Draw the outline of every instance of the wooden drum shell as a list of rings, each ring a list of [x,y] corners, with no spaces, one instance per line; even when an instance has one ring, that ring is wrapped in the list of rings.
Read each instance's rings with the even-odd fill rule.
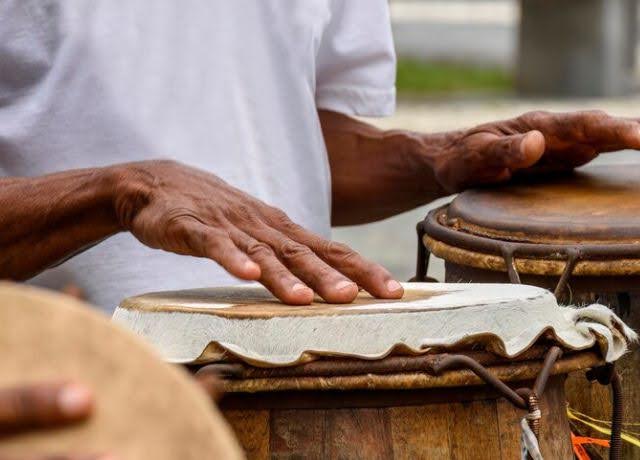
[[[514,281],[507,269],[509,256],[521,283],[545,288],[555,291],[567,266],[567,255],[572,251],[581,254],[566,280],[566,286],[558,291],[560,303],[578,305],[600,303],[610,307],[632,329],[640,332],[640,252],[634,242],[611,246],[611,254],[607,254],[607,246],[595,244],[555,244],[547,242],[531,242],[523,243],[494,239],[495,235],[472,234],[458,230],[459,222],[450,220],[447,216],[448,208],[444,207],[431,212],[421,225],[425,233],[421,234],[419,251],[424,249],[445,261],[445,281],[452,283],[509,283]],[[598,420],[607,421],[611,420],[611,400],[608,388],[588,383],[582,371],[569,376],[567,383],[567,396],[571,407]],[[640,422],[640,401],[636,389],[640,383],[640,350],[634,346],[631,351],[617,361],[616,367],[622,379],[624,407],[624,424]],[[623,443],[623,457],[631,459],[640,459],[640,449]],[[419,255],[417,281],[427,271],[420,265],[426,262],[427,255]],[[599,437],[607,436],[589,429],[587,434]]]
[[[520,421],[526,412],[517,408],[467,370],[457,370],[437,376],[419,373],[318,376],[233,380],[224,381],[228,392],[221,402],[221,408],[250,459],[278,458],[409,459],[505,459],[520,458]],[[600,357],[594,352],[581,352],[561,359],[554,368],[541,402],[542,413],[540,443],[545,458],[572,459],[569,425],[566,414],[564,386],[566,373],[602,363]],[[541,366],[542,361],[490,366],[491,371],[514,388],[530,387]]]
[[[608,306],[618,314],[622,320],[635,330],[640,332],[640,276],[586,276],[573,278],[568,282],[571,295],[570,302],[579,305],[597,302]],[[570,374],[567,383],[567,397],[571,407],[596,419],[610,421],[612,408],[609,389],[600,385],[587,383],[584,371]],[[622,380],[623,387],[624,415],[623,422],[628,423],[637,423],[640,419],[640,399],[637,390],[640,379],[640,350],[636,347],[617,361],[615,365]],[[509,278],[507,273],[466,266],[445,261],[445,278],[447,282],[478,283],[494,282],[509,283]],[[559,277],[521,274],[522,283],[543,287],[553,290],[558,283]],[[624,443],[623,458],[640,459],[640,449],[630,447]],[[593,436],[602,437],[602,433],[590,432]]]

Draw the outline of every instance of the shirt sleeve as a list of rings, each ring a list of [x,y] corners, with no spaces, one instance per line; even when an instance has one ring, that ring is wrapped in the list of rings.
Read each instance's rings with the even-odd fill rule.
[[[315,95],[317,107],[350,115],[369,116],[387,116],[392,114],[395,108],[395,82],[396,62],[387,0],[333,0],[331,11],[331,17],[324,30],[318,51],[316,62],[316,89]]]

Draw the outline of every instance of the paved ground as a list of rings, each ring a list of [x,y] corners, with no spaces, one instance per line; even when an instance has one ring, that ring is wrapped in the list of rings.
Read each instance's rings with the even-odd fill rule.
[[[399,103],[396,116],[387,119],[369,120],[385,128],[397,127],[430,132],[467,127],[483,122],[511,117],[530,110],[541,109],[563,111],[599,108],[620,116],[640,116],[640,95],[621,99],[593,100],[537,101],[514,99],[431,101]],[[424,217],[429,209],[448,200],[444,199],[438,202],[377,223],[360,226],[335,229],[333,235],[334,239],[345,242],[366,256],[383,264],[402,280],[410,278],[414,274],[416,247],[415,224]],[[595,161],[606,162],[625,162],[634,161],[637,154],[640,160],[640,152],[623,152],[604,156]],[[436,261],[431,264],[430,275],[442,279],[442,262]]]

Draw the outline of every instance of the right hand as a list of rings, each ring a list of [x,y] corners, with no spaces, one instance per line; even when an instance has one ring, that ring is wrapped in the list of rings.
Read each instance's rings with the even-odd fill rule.
[[[315,292],[329,303],[347,303],[355,300],[359,285],[377,298],[401,298],[404,290],[383,267],[367,260],[345,245],[326,240],[293,223],[284,212],[266,204],[233,187],[214,175],[171,161],[149,161],[120,166],[116,196],[116,213],[121,225],[148,246],[186,255],[209,258],[217,262],[231,274],[243,280],[258,280],[278,298],[287,304],[302,305],[311,303]]]

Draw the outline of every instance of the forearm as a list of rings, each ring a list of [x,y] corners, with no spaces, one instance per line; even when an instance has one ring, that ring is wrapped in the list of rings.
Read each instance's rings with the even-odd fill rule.
[[[18,280],[27,279],[75,254],[120,231],[121,227],[116,216],[114,204],[117,174],[115,168],[97,168],[70,171],[32,178],[0,178],[0,273],[0,277]]]
[[[365,223],[385,218],[427,203],[447,194],[437,181],[434,170],[439,151],[450,141],[449,134],[427,135],[398,130],[385,131],[347,116],[331,112],[319,111],[331,168],[333,205],[331,222],[335,225],[349,225]]]

